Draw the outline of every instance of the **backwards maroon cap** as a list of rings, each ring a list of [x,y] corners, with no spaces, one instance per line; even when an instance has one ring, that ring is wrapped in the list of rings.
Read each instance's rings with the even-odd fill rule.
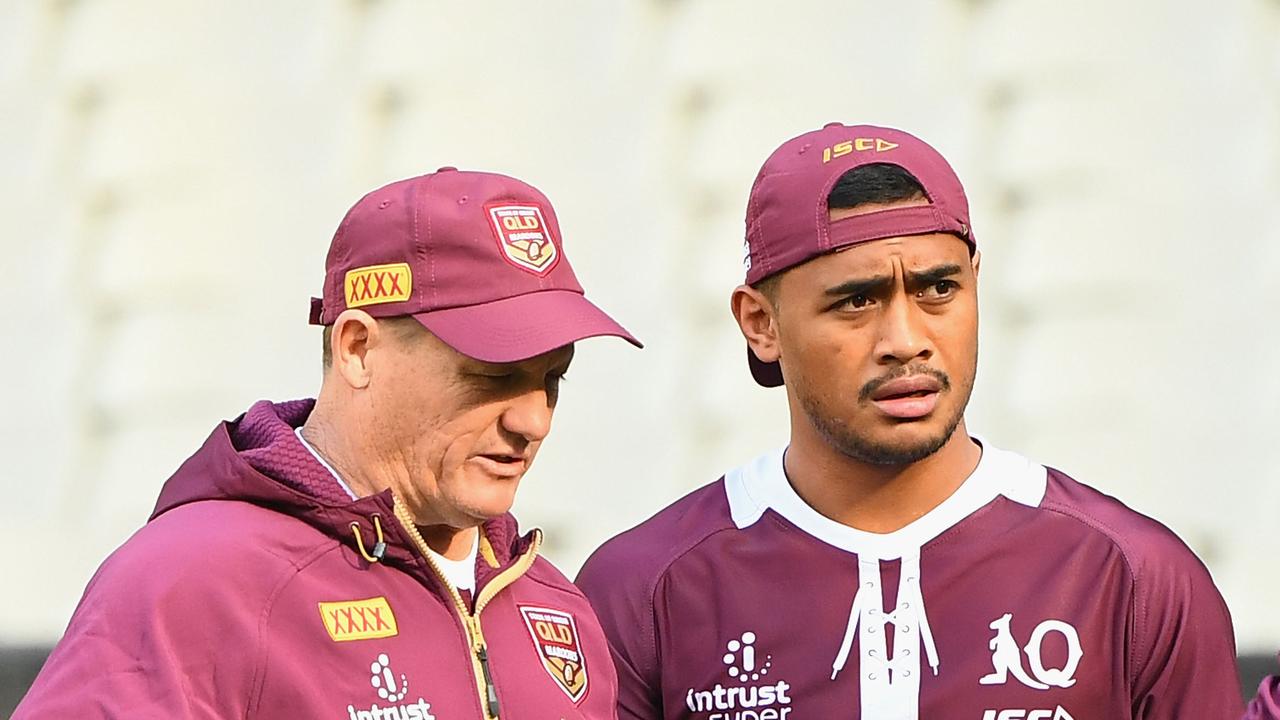
[[[961,182],[945,159],[927,143],[901,130],[865,125],[848,126],[831,122],[819,130],[809,132],[785,142],[766,159],[752,187],[746,216],[745,281],[749,285],[811,259],[855,244],[892,237],[934,233],[953,233],[976,248],[970,222],[968,203]],[[893,208],[830,221],[826,199],[841,175],[854,168],[878,162],[902,167],[919,181],[929,201],[928,205]],[[769,388],[784,384],[779,363],[763,363],[748,349],[749,365],[756,382]]]
[[[331,325],[342,311],[356,307],[375,317],[413,316],[436,336],[460,353],[487,362],[516,362],[591,336],[614,335],[642,347],[630,333],[586,299],[565,254],[555,211],[545,196],[532,186],[508,176],[444,167],[434,173],[395,182],[367,194],[348,211],[333,238],[327,258],[323,298],[312,300],[311,324]]]

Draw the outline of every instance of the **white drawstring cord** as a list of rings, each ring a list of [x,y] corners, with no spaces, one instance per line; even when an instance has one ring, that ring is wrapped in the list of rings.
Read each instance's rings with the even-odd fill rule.
[[[857,592],[855,594],[851,608],[848,622],[841,646],[833,663],[833,671],[830,679],[834,680],[839,672],[844,668],[848,658],[856,631],[863,606],[866,602],[866,589],[860,579]]]
[[[914,616],[919,626],[921,638],[925,648],[927,658],[934,675],[938,675],[939,660],[934,638],[932,634],[919,581],[920,577],[919,554],[914,553],[902,558],[902,576],[905,580],[900,595],[904,589],[911,599],[907,601],[914,603]]]

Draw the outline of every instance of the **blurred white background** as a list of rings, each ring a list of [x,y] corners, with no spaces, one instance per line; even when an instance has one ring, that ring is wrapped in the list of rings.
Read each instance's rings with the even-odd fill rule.
[[[310,396],[319,385],[320,330],[307,326],[308,297],[319,292],[328,240],[346,209],[369,188],[444,165],[508,172],[537,184],[556,203],[569,255],[589,294],[648,343],[643,353],[606,338],[581,343],[549,444],[522,488],[516,515],[548,530],[550,556],[571,576],[596,544],[786,437],[784,395],[752,384],[727,296],[739,279],[745,198],[759,163],[781,141],[831,120],[898,125],[935,143],[967,183],[982,262],[983,358],[969,420],[988,440],[1058,467],[1170,525],[1206,560],[1233,611],[1242,652],[1280,649],[1276,523],[1280,513],[1280,341],[1275,326],[1280,280],[1280,1],[1076,0],[801,1],[645,0],[462,3],[401,0],[233,0],[181,3],[152,0],[0,0],[0,250],[7,338],[0,355],[7,407],[1,416],[0,643],[48,643],[58,638],[95,566],[147,518],[161,483],[221,419],[235,417],[256,399]]]

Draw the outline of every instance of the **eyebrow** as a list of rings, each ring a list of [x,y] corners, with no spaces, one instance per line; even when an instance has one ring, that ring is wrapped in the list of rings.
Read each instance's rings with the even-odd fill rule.
[[[894,283],[893,277],[888,275],[859,279],[852,279],[827,289],[824,294],[834,297],[838,296],[843,297],[860,294],[874,294],[885,290]],[[921,271],[906,273],[906,284],[911,287],[927,286],[961,273],[962,269],[960,265],[954,264],[944,264]]]

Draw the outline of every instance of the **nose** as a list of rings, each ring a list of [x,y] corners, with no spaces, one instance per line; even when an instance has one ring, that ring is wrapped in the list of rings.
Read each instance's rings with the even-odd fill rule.
[[[921,315],[922,311],[913,303],[902,297],[895,297],[889,304],[882,316],[880,333],[875,352],[879,365],[905,365],[915,360],[929,360],[933,353],[930,340]]]
[[[501,417],[501,423],[504,429],[522,437],[528,442],[537,442],[543,440],[550,431],[553,409],[545,390],[539,389],[523,393],[513,398]]]

